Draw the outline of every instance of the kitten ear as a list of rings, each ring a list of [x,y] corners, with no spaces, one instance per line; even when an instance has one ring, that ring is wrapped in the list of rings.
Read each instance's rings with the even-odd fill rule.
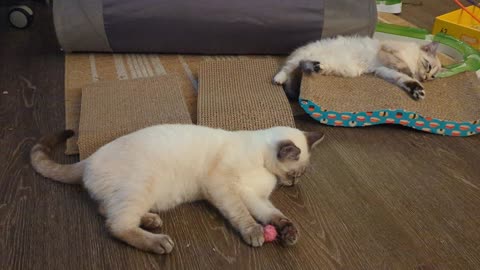
[[[325,137],[324,133],[317,131],[313,132],[304,132],[304,134],[306,138],[309,149],[312,149],[318,145],[324,138]]]
[[[421,49],[426,52],[430,54],[435,55],[437,51],[439,44],[438,42],[431,42],[431,43],[421,46]]]
[[[293,142],[289,140],[287,140],[279,142],[277,150],[277,156],[278,160],[282,161],[286,161],[289,160],[294,161],[299,160],[299,156],[301,152],[301,151]]]

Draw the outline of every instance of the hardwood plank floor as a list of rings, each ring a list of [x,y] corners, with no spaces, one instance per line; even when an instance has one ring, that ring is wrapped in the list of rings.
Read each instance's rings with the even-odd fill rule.
[[[31,28],[22,31],[10,29],[0,22],[0,269],[263,269],[480,269],[480,162],[480,136],[465,138],[442,137],[399,127],[387,126],[351,129],[326,127],[306,117],[296,117],[297,125],[305,130],[323,130],[328,137],[312,156],[312,166],[298,186],[277,190],[273,196],[274,203],[300,226],[301,238],[297,246],[286,248],[272,243],[256,249],[247,246],[216,211],[204,203],[186,205],[161,215],[165,223],[163,230],[177,242],[174,252],[167,256],[158,256],[138,251],[109,237],[94,204],[80,187],[58,184],[36,175],[29,164],[29,149],[41,134],[64,128],[63,82],[64,58],[57,45],[49,9],[35,4],[36,20]],[[450,1],[428,0],[421,6],[406,6],[402,16],[419,26],[428,28],[434,16],[446,12]],[[66,157],[60,148],[55,154],[55,159],[66,164],[76,161],[79,157]]]

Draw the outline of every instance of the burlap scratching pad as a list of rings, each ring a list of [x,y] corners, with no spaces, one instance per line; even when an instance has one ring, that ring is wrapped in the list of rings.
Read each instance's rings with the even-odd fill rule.
[[[180,89],[177,75],[172,74],[144,79],[138,79],[97,83],[86,86],[82,91],[82,103],[80,120],[78,145],[81,159],[86,158],[103,145],[121,136],[151,125],[173,123],[191,124],[192,122]]]
[[[196,88],[197,84],[196,79],[199,63],[206,57],[202,56],[178,55],[142,54],[71,53],[65,55],[65,114],[66,128],[75,130],[78,134],[81,104],[81,89],[87,85],[96,82],[117,81],[121,82],[125,80],[158,76],[169,74],[177,74],[179,79],[180,88],[186,103],[192,119],[196,119]],[[66,154],[78,154],[77,137],[72,137],[67,142]]]
[[[199,72],[199,90],[197,120],[198,125],[222,128],[230,130],[251,130],[267,128],[274,126],[295,126],[291,108],[282,87],[271,84],[272,78],[279,65],[277,60],[269,58],[260,59],[238,60],[228,60],[206,61],[201,64]]]
[[[426,95],[425,100],[415,101],[405,92],[396,86],[373,76],[365,76],[350,79],[331,76],[305,76],[302,81],[302,98],[318,101],[325,109],[343,112],[373,111],[383,109],[395,109],[400,108],[427,116],[445,120],[460,121],[471,121],[480,119],[480,84],[474,73],[464,73],[448,78],[438,79],[424,83]]]
[[[424,83],[426,98],[416,102],[403,90],[379,78],[371,76],[363,76],[355,78],[344,78],[332,76],[324,76],[318,75],[304,76],[302,80],[301,93],[302,107],[313,117],[323,123],[338,126],[362,126],[385,123],[394,124],[400,124],[429,132],[457,136],[467,136],[479,132],[478,123],[480,116],[480,84],[475,73],[469,72],[446,78],[440,78]]]

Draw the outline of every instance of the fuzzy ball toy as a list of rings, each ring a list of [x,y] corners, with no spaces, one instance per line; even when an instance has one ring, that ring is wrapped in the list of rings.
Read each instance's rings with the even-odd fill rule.
[[[266,225],[264,228],[264,241],[267,242],[273,242],[276,238],[278,234],[275,227],[271,225]]]

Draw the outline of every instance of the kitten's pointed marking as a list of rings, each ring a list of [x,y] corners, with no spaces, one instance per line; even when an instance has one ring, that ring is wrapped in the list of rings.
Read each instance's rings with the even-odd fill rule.
[[[425,98],[425,94],[424,87],[417,81],[408,81],[404,83],[412,97],[412,98],[416,100],[423,99]]]
[[[163,222],[158,214],[152,213],[147,213],[141,217],[141,225],[143,228],[150,229],[155,229],[160,228],[163,224]]]
[[[280,161],[288,161],[286,160],[294,161],[298,160],[300,155],[301,151],[293,142],[289,140],[284,140],[286,141],[281,141],[278,145],[278,152],[277,156]]]
[[[314,72],[316,72],[317,73],[321,71],[320,61],[301,60],[299,65],[303,73],[310,74]]]

